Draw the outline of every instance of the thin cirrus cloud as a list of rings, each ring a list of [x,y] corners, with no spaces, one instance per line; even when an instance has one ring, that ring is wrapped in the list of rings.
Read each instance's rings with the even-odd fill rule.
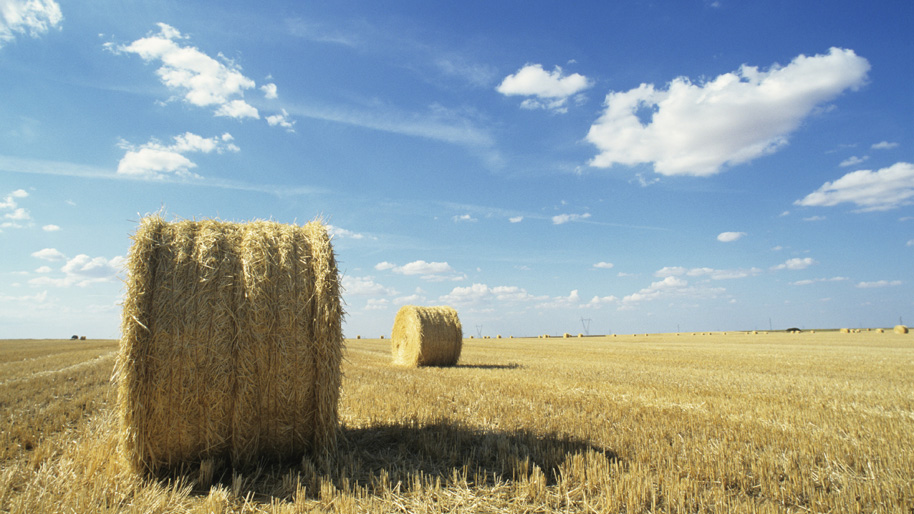
[[[46,33],[52,28],[58,28],[64,17],[59,6],[54,0],[6,0],[0,4],[0,49],[7,43],[14,41],[17,36],[27,34],[33,38],[37,38]]]
[[[559,225],[564,224],[569,222],[580,221],[591,217],[591,213],[585,213],[581,214],[563,214],[557,215],[552,217],[552,223],[555,225]]]
[[[593,83],[586,77],[576,73],[569,75],[563,75],[562,67],[556,66],[552,72],[546,72],[540,64],[528,64],[515,73],[505,77],[495,90],[506,96],[524,96],[528,97],[520,104],[523,109],[547,109],[556,112],[567,112],[568,99],[591,87]]]
[[[153,179],[161,179],[171,175],[189,178],[201,178],[190,171],[197,165],[184,155],[188,153],[209,153],[238,152],[239,148],[233,143],[233,138],[228,132],[218,137],[207,138],[187,132],[173,138],[175,143],[168,145],[164,144],[155,139],[138,147],[122,142],[121,147],[128,151],[118,164],[117,173],[121,175]]]
[[[857,212],[885,211],[911,204],[914,197],[914,163],[900,162],[889,167],[876,170],[860,170],[851,172],[832,182],[826,182],[820,188],[794,203],[801,206],[833,206],[844,203],[851,203],[858,207]]]
[[[589,163],[592,167],[607,168],[619,164],[632,166],[652,162],[655,172],[664,175],[710,176],[719,173],[723,166],[740,164],[774,152],[787,144],[787,138],[819,106],[849,89],[856,89],[864,84],[870,67],[869,62],[848,49],[831,48],[826,55],[798,56],[786,66],[773,65],[767,72],[753,66],[743,65],[737,71],[723,74],[707,82],[695,84],[685,77],[674,78],[665,91],[647,83],[628,91],[608,93],[604,112],[591,127],[585,139],[600,151]]]
[[[116,46],[109,44],[105,46],[116,53],[129,53],[139,55],[145,62],[158,62],[162,65],[155,71],[163,84],[167,87],[181,92],[185,102],[195,106],[215,108],[214,115],[240,119],[247,118],[260,118],[258,110],[243,100],[244,92],[257,86],[255,81],[245,76],[237,65],[219,54],[221,61],[214,59],[193,46],[182,46],[179,42],[188,38],[173,27],[164,23],[158,23],[159,32],[137,40],[127,45]],[[264,90],[268,98],[277,91],[268,84]]]

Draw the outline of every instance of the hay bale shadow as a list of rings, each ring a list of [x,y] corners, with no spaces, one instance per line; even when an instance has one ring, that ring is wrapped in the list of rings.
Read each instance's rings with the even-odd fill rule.
[[[459,364],[452,366],[456,368],[477,369],[520,369],[525,367],[520,364],[516,363],[500,364]]]
[[[471,488],[524,479],[535,473],[542,473],[547,485],[555,485],[559,479],[561,466],[571,457],[581,455],[589,459],[604,459],[612,463],[620,460],[615,452],[581,441],[555,435],[542,435],[523,430],[508,432],[484,431],[445,420],[424,424],[382,424],[359,428],[345,427],[341,430],[336,457],[322,466],[307,457],[300,461],[288,462],[265,462],[258,466],[235,470],[224,468],[215,474],[211,484],[198,483],[198,471],[191,469],[158,477],[162,482],[195,484],[193,495],[209,495],[210,485],[225,487],[238,496],[266,503],[274,500],[293,501],[297,495],[305,495],[307,499],[319,498],[322,485],[330,483],[335,489],[350,491],[359,489],[373,495],[389,494],[392,488],[405,491],[411,489],[418,475],[433,483],[438,479],[443,486],[459,475]]]

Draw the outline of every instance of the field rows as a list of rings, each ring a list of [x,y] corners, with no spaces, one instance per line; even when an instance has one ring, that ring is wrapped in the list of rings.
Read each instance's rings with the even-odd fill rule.
[[[0,369],[0,411],[6,424],[0,450],[0,511],[267,512],[496,512],[913,512],[914,497],[914,338],[895,334],[827,334],[640,335],[605,338],[466,340],[460,364],[454,368],[392,368],[387,340],[348,340],[340,409],[342,435],[337,459],[325,470],[307,461],[271,464],[243,471],[194,469],[169,479],[151,480],[131,476],[116,456],[117,440],[110,377],[115,343],[81,353],[49,344],[43,357],[16,347],[20,360],[8,359],[0,342],[0,362],[30,363],[27,375],[14,366]]]

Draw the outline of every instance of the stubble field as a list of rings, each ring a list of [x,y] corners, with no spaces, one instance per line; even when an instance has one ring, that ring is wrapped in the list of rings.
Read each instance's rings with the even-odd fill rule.
[[[535,339],[467,339],[458,367],[406,369],[390,366],[389,340],[347,340],[340,410],[341,438],[336,459],[324,468],[304,459],[236,471],[198,465],[164,478],[134,477],[118,457],[114,389],[110,381],[117,341],[0,341],[0,512],[862,512],[914,513],[914,336],[874,332],[828,333],[719,333]]]

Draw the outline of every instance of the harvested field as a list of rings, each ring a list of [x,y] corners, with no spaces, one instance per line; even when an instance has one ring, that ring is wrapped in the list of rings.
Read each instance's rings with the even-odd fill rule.
[[[215,476],[196,468],[164,480],[140,480],[113,456],[117,442],[113,387],[108,383],[116,342],[0,342],[0,402],[6,435],[0,475],[0,511],[22,512],[89,511],[148,512],[444,512],[911,512],[914,502],[914,392],[914,337],[908,334],[865,332],[850,334],[818,330],[814,333],[726,334],[684,337],[673,334],[576,338],[465,339],[460,364],[454,367],[404,368],[391,366],[389,340],[348,339],[340,404],[341,435],[338,459],[326,471],[299,464],[273,465]],[[33,366],[21,374],[11,361]]]

